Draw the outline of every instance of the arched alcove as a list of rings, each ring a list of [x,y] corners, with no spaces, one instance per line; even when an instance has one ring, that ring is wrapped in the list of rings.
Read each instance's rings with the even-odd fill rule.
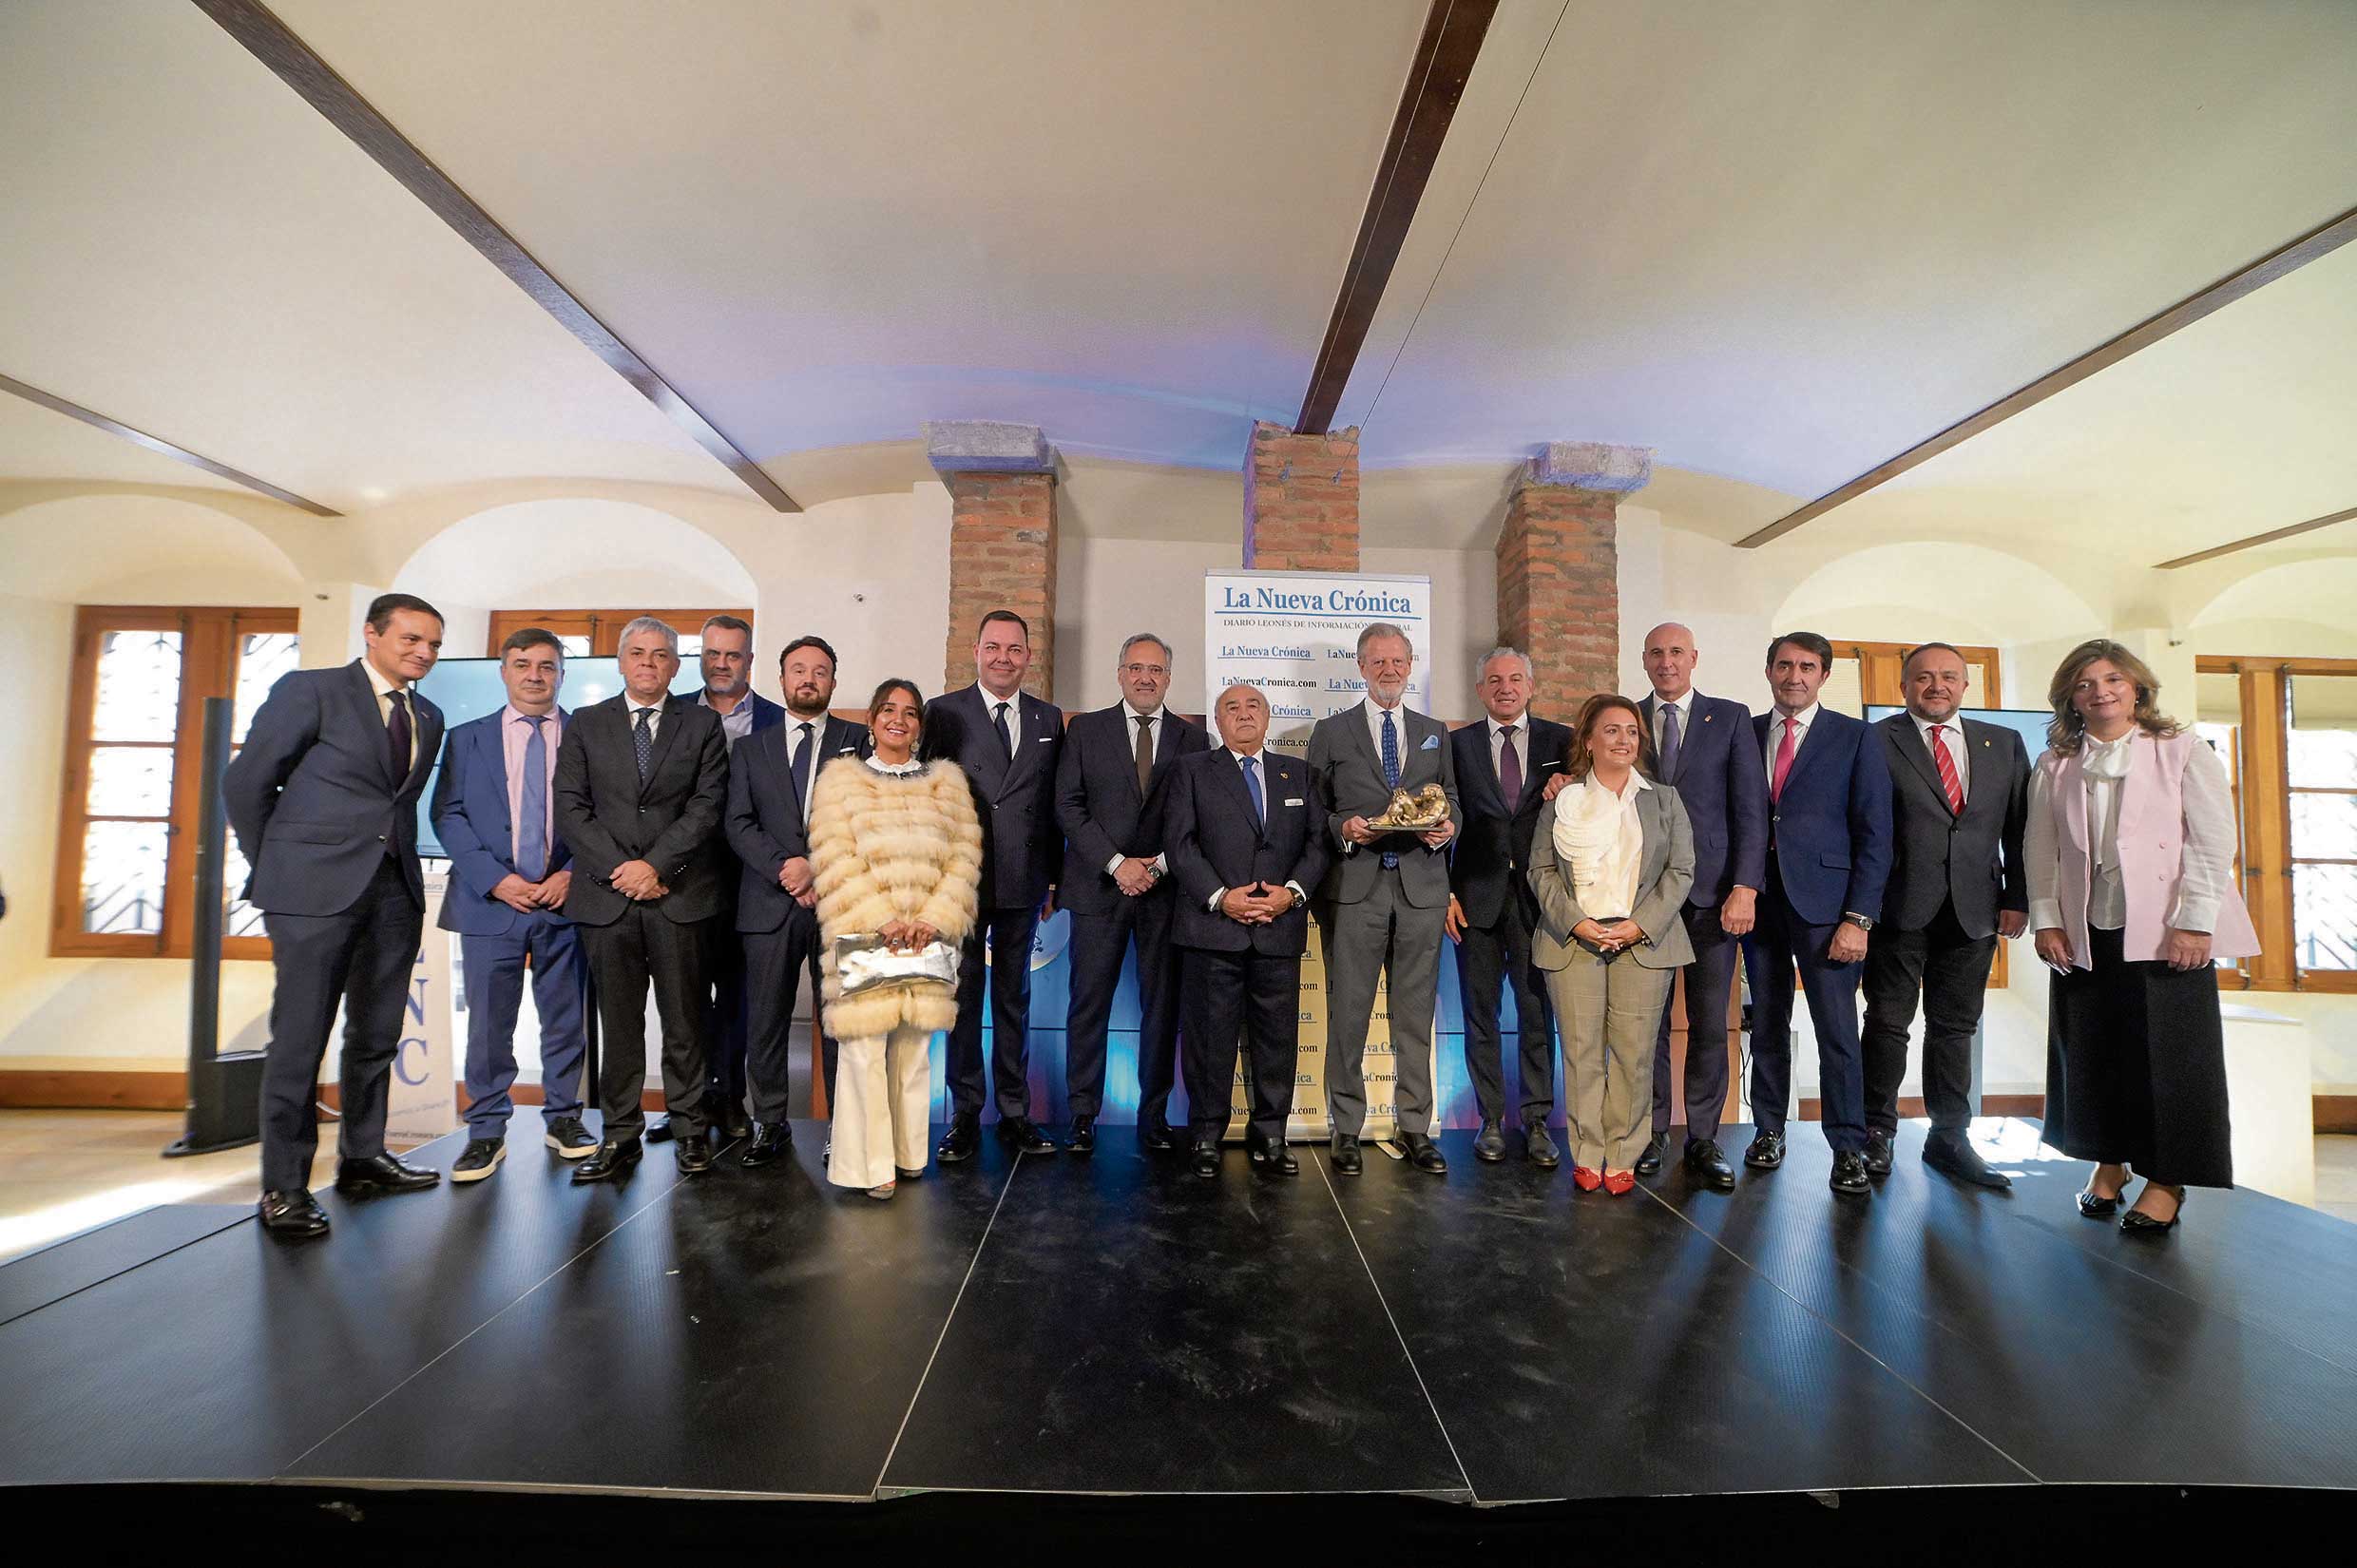
[[[1772,618],[1776,627],[1809,626],[1833,636],[1908,641],[1936,638],[2002,645],[2093,634],[2108,620],[2075,590],[2046,569],[2017,556],[1982,546],[1938,542],[1909,542],[1870,547],[1829,561],[1793,587]]]
[[[278,545],[245,521],[201,503],[175,498],[116,494],[70,497],[35,504],[0,516],[0,560],[7,564],[0,590],[14,596],[68,603],[296,604],[303,578],[297,564]]]
[[[631,502],[582,498],[535,500],[501,506],[460,519],[433,535],[412,552],[394,576],[393,587],[433,600],[490,608],[624,605],[709,605],[755,603],[755,578],[735,552],[699,526],[667,512]]]

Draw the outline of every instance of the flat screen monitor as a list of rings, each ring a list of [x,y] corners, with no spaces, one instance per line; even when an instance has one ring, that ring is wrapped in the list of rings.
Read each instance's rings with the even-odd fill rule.
[[[416,688],[442,711],[448,728],[497,712],[508,700],[495,658],[440,660]],[[621,694],[621,679],[613,660],[584,658],[568,661],[559,701],[568,713]],[[446,857],[429,815],[441,761],[437,755],[418,805],[420,854],[433,859]],[[692,694],[701,687],[700,667],[685,661],[671,689],[680,695]]]
[[[2046,730],[2053,717],[2051,710],[1992,710],[1964,708],[1958,710],[1960,717],[2002,726],[2015,731],[2021,736],[2028,757],[2034,762],[2047,748]],[[1869,724],[1906,711],[1903,706],[1869,704],[1865,708],[1865,717]]]

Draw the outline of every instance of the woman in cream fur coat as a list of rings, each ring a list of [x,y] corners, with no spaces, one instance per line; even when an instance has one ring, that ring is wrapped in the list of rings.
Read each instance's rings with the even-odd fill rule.
[[[868,715],[874,751],[868,758],[839,757],[823,770],[814,790],[809,837],[824,950],[822,995],[826,1027],[840,1042],[828,1179],[888,1199],[900,1180],[919,1177],[927,1162],[931,1035],[955,1023],[954,987],[928,983],[877,988],[843,997],[832,959],[833,944],[843,935],[881,935],[897,948],[918,948],[937,939],[956,947],[976,921],[983,838],[966,776],[953,762],[917,760],[925,703],[915,685],[893,679],[877,687]]]

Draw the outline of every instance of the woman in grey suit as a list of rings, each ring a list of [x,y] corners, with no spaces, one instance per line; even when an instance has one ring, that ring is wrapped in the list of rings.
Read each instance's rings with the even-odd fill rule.
[[[1544,973],[1562,1038],[1575,1182],[1581,1190],[1628,1194],[1650,1132],[1653,1045],[1676,970],[1695,959],[1679,912],[1694,881],[1695,850],[1687,814],[1675,790],[1647,776],[1655,768],[1649,729],[1634,701],[1605,693],[1587,699],[1574,727],[1563,772],[1570,781],[1542,816],[1525,864],[1542,916],[1533,940],[1533,963]]]

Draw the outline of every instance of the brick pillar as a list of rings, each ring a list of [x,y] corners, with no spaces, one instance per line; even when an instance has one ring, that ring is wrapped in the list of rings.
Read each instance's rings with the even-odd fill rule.
[[[927,424],[929,453],[949,492],[952,507],[945,690],[957,689],[974,680],[973,647],[982,615],[995,609],[1012,610],[1029,624],[1033,660],[1024,685],[1036,696],[1049,698],[1053,684],[1057,568],[1056,489],[1052,453],[1038,428],[970,421]]]
[[[1588,695],[1619,688],[1619,613],[1616,534],[1618,503],[1650,479],[1651,449],[1585,443],[1558,443],[1531,460],[1511,495],[1497,547],[1499,638],[1530,653],[1540,679],[1553,695],[1549,710],[1568,717]]]
[[[1355,427],[1323,435],[1299,435],[1281,425],[1255,421],[1246,456],[1242,564],[1245,568],[1355,571],[1359,564],[1359,431]]]

